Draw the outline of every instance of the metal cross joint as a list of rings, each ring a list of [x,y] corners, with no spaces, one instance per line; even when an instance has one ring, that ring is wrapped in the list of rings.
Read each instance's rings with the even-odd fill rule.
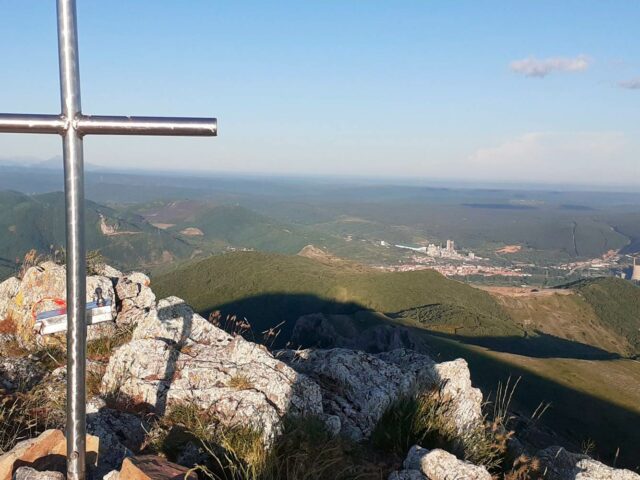
[[[0,114],[0,132],[14,133],[59,134],[63,140],[63,151],[66,215],[67,274],[66,309],[67,333],[67,480],[86,480],[86,333],[87,325],[86,308],[86,256],[85,239],[83,138],[87,135],[151,135],[174,136],[217,136],[217,122],[215,118],[174,118],[84,115],[81,110],[76,7],[76,0],[57,0],[57,22],[61,101],[61,111],[60,115],[34,114]]]

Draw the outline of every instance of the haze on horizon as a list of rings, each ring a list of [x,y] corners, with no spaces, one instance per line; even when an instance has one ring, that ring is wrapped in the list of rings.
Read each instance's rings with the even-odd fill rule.
[[[220,132],[217,140],[147,138],[91,138],[85,144],[86,162],[109,167],[249,173],[421,178],[487,182],[525,182],[640,186],[640,49],[636,33],[640,4],[633,2],[455,2],[367,2],[349,1],[264,3],[260,2],[120,2],[79,2],[80,54],[84,113],[218,116]],[[0,110],[8,112],[54,113],[59,110],[54,2],[1,0],[0,32],[7,41],[0,42]],[[0,158],[49,158],[60,154],[58,137],[2,135]]]

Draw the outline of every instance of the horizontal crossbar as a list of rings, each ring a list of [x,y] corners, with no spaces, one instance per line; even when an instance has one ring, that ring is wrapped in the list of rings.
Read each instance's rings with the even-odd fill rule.
[[[0,114],[0,132],[11,133],[33,133],[62,134],[70,127],[75,129],[82,135],[94,134],[99,135],[148,135],[171,136],[217,136],[217,120],[213,118],[187,118],[153,117],[105,116],[93,116],[81,115],[72,122],[68,122],[62,115],[16,114]]]
[[[217,136],[217,120],[213,118],[181,118],[159,117],[135,117],[113,116],[89,116],[83,115],[75,121],[75,127],[80,134],[115,135],[155,135],[178,136]]]
[[[0,132],[11,133],[30,133],[63,134],[67,127],[67,122],[59,115],[20,114],[0,114]]]

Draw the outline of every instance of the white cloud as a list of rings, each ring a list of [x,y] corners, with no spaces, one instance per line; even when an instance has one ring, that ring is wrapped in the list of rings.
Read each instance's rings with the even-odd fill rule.
[[[618,82],[618,86],[621,88],[633,90],[640,90],[640,77],[636,77],[636,78],[625,81]]]
[[[606,183],[624,183],[638,175],[638,167],[633,154],[635,150],[623,133],[615,132],[571,132],[565,133],[533,132],[524,134],[495,146],[476,150],[469,158],[468,168],[484,178],[503,179],[526,179],[537,182],[575,182],[595,184]]]
[[[514,72],[524,75],[528,77],[543,78],[553,72],[579,72],[587,70],[591,63],[591,59],[584,55],[580,55],[573,58],[554,57],[543,59],[539,59],[532,57],[514,61],[510,65],[510,69]]]

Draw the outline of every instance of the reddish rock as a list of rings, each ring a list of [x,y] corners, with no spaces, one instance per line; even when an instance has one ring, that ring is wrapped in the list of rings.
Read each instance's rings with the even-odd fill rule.
[[[0,456],[0,480],[11,480],[15,471],[19,467],[25,466],[32,467],[39,471],[54,470],[65,470],[66,440],[63,433],[59,430],[47,430],[38,437],[20,442],[10,451]],[[99,438],[92,436],[87,436],[87,462],[96,465],[99,446]]]
[[[32,463],[39,459],[50,455],[54,455],[59,444],[66,441],[63,434],[60,430],[47,430],[36,438],[23,441],[18,444],[10,451],[0,457],[0,480],[12,480],[14,469],[14,465],[18,462],[24,465]]]
[[[124,479],[131,480],[197,480],[197,475],[193,472],[188,474],[189,470],[185,467],[172,463],[161,457],[152,455],[146,455],[144,456],[133,457],[125,459],[119,477]]]

